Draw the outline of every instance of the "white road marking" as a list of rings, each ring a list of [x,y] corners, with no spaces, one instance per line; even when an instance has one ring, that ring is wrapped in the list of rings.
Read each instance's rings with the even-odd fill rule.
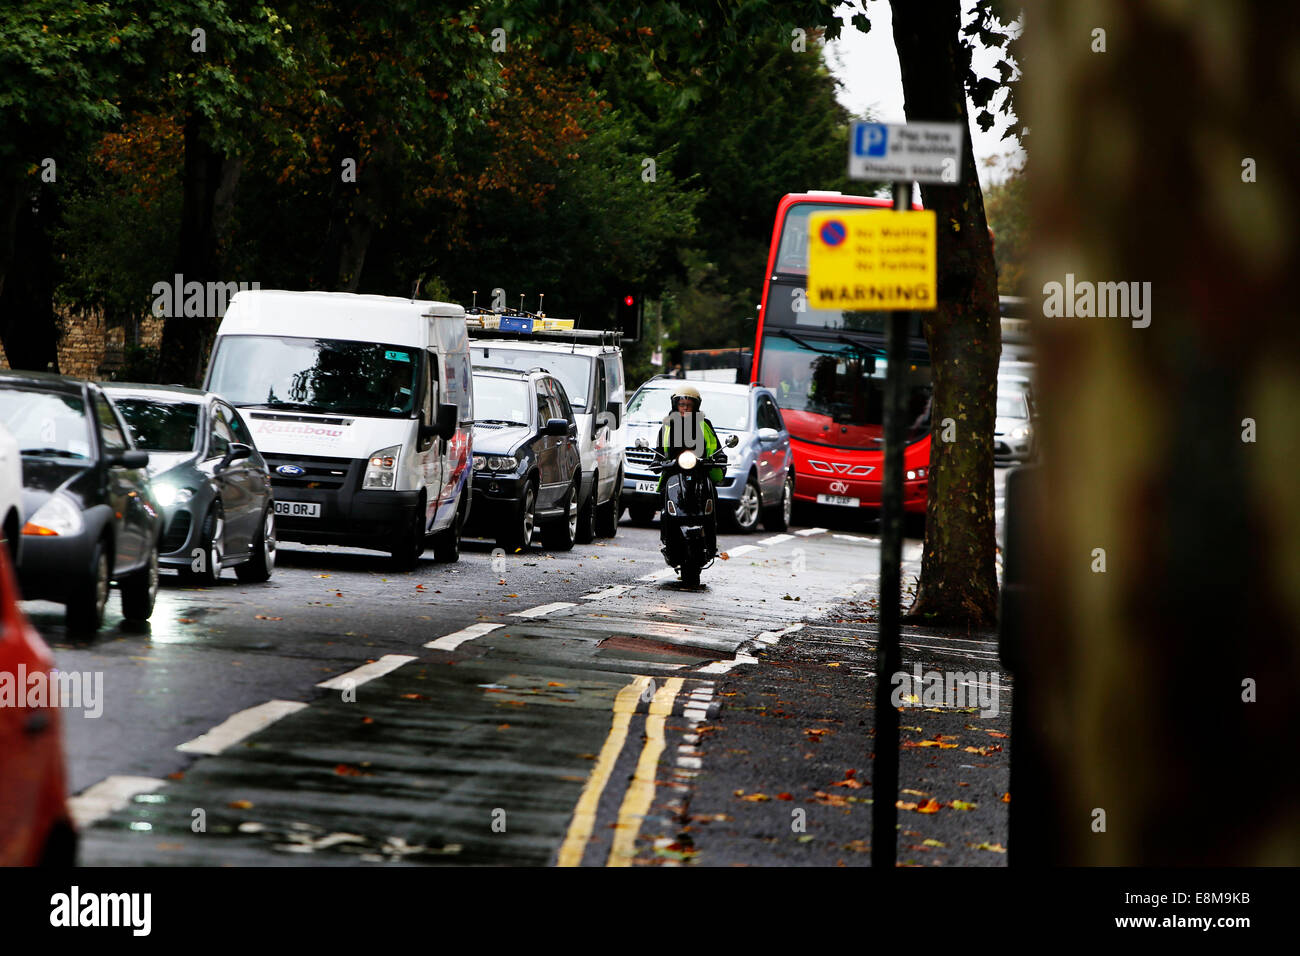
[[[676,578],[677,574],[674,570],[670,568],[669,568],[642,576],[637,580],[653,582]]]
[[[580,599],[587,600],[598,600],[616,597],[632,589],[631,585],[619,585],[607,588],[600,591],[582,595]]]
[[[678,758],[676,762],[680,767],[690,768],[698,770],[702,767],[702,759],[698,757],[687,757],[683,756]],[[686,776],[687,774],[679,772],[679,775]],[[688,776],[694,776],[693,773]]]
[[[733,558],[755,551],[760,550],[758,546],[754,545],[741,545],[727,550],[728,557]]]
[[[422,646],[429,648],[449,651],[454,650],[463,643],[504,626],[503,624],[496,623],[480,622],[427,643]]]
[[[861,544],[879,545],[879,539],[836,533],[832,535],[836,539],[849,541]]]
[[[810,528],[797,530],[794,533],[799,536],[809,536],[819,534],[826,533],[828,529],[822,528]]]
[[[683,712],[683,716],[690,720],[700,721],[706,719],[707,715],[707,711],[699,708],[686,708]]]
[[[532,618],[536,618],[544,616],[556,611],[571,607],[578,606],[571,602],[554,602],[510,614],[511,617]]]
[[[777,534],[764,539],[760,539],[758,543],[764,546],[780,544],[786,541],[793,540],[794,535],[786,534]]]
[[[342,690],[354,687],[384,675],[407,663],[416,660],[414,656],[389,654],[346,673],[318,683],[316,686],[321,688]]]
[[[218,754],[230,746],[259,731],[280,719],[307,707],[305,702],[281,700],[273,700],[236,713],[203,735],[178,745],[176,749],[183,752],[211,755]]]
[[[79,795],[68,799],[68,809],[78,829],[87,827],[128,804],[132,798],[138,794],[153,791],[166,786],[167,780],[136,776],[118,776],[109,777],[89,787]]]

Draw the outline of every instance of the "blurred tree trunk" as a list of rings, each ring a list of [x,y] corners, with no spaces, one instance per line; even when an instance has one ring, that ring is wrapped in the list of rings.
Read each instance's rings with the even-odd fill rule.
[[[1300,338],[1295,277],[1300,258],[1300,213],[1296,7],[1218,2],[1187,7],[1148,0],[1047,1],[1027,16],[1025,122],[1031,127],[1029,175],[1032,228],[1030,290],[1064,279],[1152,283],[1148,328],[1121,317],[1038,318],[1045,494],[1030,560],[1038,602],[1017,676],[1017,706],[1030,706],[1047,765],[1039,798],[1050,808],[1051,861],[1072,864],[1137,865],[1299,864],[1300,854],[1299,772],[1294,741],[1300,718],[1300,498],[1295,474],[1300,455]],[[1257,163],[1257,182],[1242,181],[1245,160]],[[1258,440],[1243,440],[1251,420]],[[1102,29],[1106,52],[1094,52]]]
[[[900,62],[908,120],[958,122],[964,132],[962,177],[959,185],[927,187],[923,191],[924,206],[937,212],[939,309],[923,314],[933,369],[932,439],[922,576],[911,616],[940,624],[991,626],[997,619],[992,435],[994,431],[996,376],[1001,344],[996,269],[969,132],[964,81],[967,57],[959,42],[959,5],[957,0],[921,4],[892,0],[894,38]],[[955,423],[955,441],[942,442],[945,418]]]
[[[12,191],[6,190],[5,202],[10,208],[0,210],[0,228],[11,215],[12,243],[0,289],[0,339],[10,368],[40,371],[58,371],[58,331],[53,303],[54,282],[52,241],[49,234],[49,225],[57,220],[55,195],[47,189],[39,188],[29,181],[20,183]]]

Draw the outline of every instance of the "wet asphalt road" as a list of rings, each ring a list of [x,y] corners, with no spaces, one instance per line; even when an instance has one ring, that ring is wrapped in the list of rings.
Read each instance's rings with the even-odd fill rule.
[[[375,553],[286,544],[271,583],[244,586],[228,571],[219,587],[200,591],[166,581],[147,633],[124,631],[114,596],[104,631],[90,644],[69,641],[58,606],[29,601],[24,608],[53,648],[60,669],[103,674],[102,716],[63,711],[70,792],[83,823],[81,861],[89,865],[446,863],[477,864],[627,863],[653,855],[654,814],[685,813],[700,762],[697,730],[719,712],[718,674],[756,651],[755,639],[827,613],[853,596],[873,595],[879,554],[860,524],[786,535],[723,536],[730,558],[705,571],[702,590],[681,589],[661,562],[657,531],[623,522],[618,537],[560,552],[493,555],[490,543],[467,542],[459,564],[439,565],[427,557],[414,572],[396,573]],[[226,740],[203,736],[224,726],[232,731]]]

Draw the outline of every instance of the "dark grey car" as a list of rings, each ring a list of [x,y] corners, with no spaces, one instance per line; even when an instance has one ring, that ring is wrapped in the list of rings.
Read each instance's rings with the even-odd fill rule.
[[[215,584],[224,568],[233,567],[241,583],[268,581],[275,566],[276,544],[273,499],[269,471],[237,409],[213,393],[178,387],[104,382],[103,387],[131,429],[137,447],[150,453],[149,470],[155,496],[163,510],[164,526],[160,566],[176,570],[187,583]]]

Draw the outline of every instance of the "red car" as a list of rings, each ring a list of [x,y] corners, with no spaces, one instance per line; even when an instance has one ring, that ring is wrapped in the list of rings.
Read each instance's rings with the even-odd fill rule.
[[[76,854],[76,832],[68,811],[59,708],[46,705],[29,708],[26,690],[31,675],[41,674],[45,680],[54,664],[52,653],[18,607],[19,595],[7,548],[0,546],[0,866],[73,865]]]

